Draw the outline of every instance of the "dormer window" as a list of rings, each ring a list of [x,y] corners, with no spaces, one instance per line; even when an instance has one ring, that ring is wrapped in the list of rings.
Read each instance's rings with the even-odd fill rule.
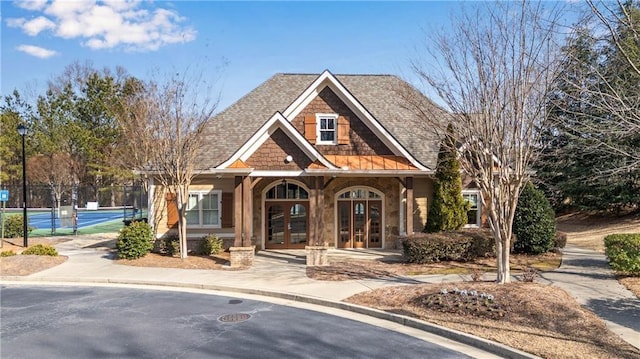
[[[336,135],[337,123],[338,115],[334,114],[316,114],[317,132],[317,144],[336,144]]]
[[[304,116],[304,136],[311,144],[326,145],[348,145],[350,142],[350,126],[349,117],[342,115],[327,113],[318,113]]]

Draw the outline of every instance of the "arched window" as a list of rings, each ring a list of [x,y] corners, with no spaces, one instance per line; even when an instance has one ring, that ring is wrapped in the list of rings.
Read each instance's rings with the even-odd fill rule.
[[[294,199],[308,199],[308,193],[305,189],[298,185],[294,183],[284,182],[273,187],[267,191],[266,195],[266,199],[272,200],[275,199],[289,200]]]

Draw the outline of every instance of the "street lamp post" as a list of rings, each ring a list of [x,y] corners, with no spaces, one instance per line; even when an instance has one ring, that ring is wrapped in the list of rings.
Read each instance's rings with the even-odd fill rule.
[[[23,190],[23,244],[26,249],[28,246],[28,228],[27,207],[26,174],[26,164],[25,141],[25,137],[27,133],[28,129],[24,124],[20,124],[17,128],[18,133],[22,138],[22,168]]]

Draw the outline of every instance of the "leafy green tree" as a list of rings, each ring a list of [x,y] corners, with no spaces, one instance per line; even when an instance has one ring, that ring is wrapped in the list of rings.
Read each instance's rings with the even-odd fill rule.
[[[523,187],[518,200],[513,223],[513,231],[516,237],[514,244],[514,252],[518,253],[537,254],[544,253],[553,248],[556,231],[555,214],[549,202],[545,197],[543,192],[535,188],[536,187],[530,182]]]
[[[436,173],[436,179],[434,185],[434,199],[430,206],[425,229],[426,232],[435,232],[460,229],[463,225],[467,223],[467,215],[468,205],[464,200],[462,196],[462,183],[460,171],[460,165],[455,148],[455,142],[452,135],[453,129],[450,124],[445,138],[439,152]]]
[[[0,107],[0,184],[19,184],[21,180],[22,159],[21,146],[21,140],[20,136],[17,132],[18,125],[22,123],[31,128],[33,116],[33,109],[16,89],[9,95],[3,97],[4,102]],[[31,140],[25,143],[25,150],[29,156],[32,151]]]

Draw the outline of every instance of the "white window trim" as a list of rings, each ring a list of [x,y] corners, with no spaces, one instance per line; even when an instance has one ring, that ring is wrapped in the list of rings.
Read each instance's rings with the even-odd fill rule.
[[[222,216],[222,190],[202,190],[200,191],[189,191],[189,195],[198,195],[198,224],[187,224],[187,228],[221,228]],[[203,215],[202,200],[203,196],[210,194],[217,194],[218,202],[218,214],[219,212],[218,224],[210,224],[206,225],[202,224],[203,222]]]
[[[481,192],[478,190],[462,190],[462,195],[471,195],[473,194],[477,195],[477,206],[476,223],[474,224],[467,224],[462,227],[464,228],[480,228],[482,223],[481,224],[482,212],[482,199]]]
[[[316,144],[323,145],[336,145],[338,140],[337,138],[338,134],[338,114],[332,113],[316,113]],[[333,141],[325,141],[321,140],[321,118],[330,118],[334,120],[334,137]]]

